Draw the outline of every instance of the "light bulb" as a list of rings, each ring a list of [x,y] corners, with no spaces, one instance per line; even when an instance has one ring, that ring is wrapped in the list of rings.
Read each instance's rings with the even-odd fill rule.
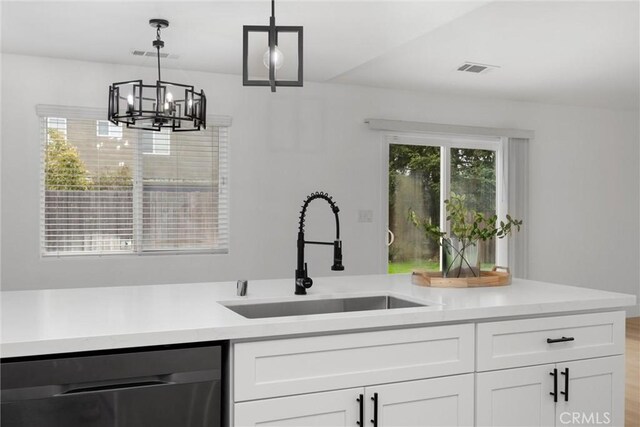
[[[165,96],[164,108],[165,112],[168,112],[169,114],[173,114],[175,110],[174,109],[173,96],[171,92],[167,92]]]
[[[132,93],[127,96],[127,113],[130,114],[133,112],[134,100]]]
[[[190,116],[194,115],[193,114],[193,100],[191,95],[188,96],[187,103],[186,114]]]
[[[284,56],[281,50],[275,45],[273,55],[273,61],[276,70],[281,68],[283,64],[284,60]],[[270,49],[267,49],[263,56],[263,63],[266,68],[270,67],[269,59],[270,61]]]

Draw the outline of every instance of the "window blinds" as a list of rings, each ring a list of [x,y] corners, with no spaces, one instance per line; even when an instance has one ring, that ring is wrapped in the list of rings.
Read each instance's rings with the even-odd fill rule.
[[[85,110],[77,114],[67,108],[39,107],[41,119],[42,162],[41,251],[46,256],[199,251],[221,253],[227,253],[229,242],[228,189],[228,144],[230,119],[214,118],[208,129],[199,132],[179,133],[151,132],[123,128],[113,129],[95,114],[92,119]]]

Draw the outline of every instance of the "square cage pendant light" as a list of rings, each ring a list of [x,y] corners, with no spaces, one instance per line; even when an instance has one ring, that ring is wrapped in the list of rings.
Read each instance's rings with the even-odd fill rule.
[[[276,87],[303,87],[303,26],[275,26],[275,0],[271,0],[271,20],[268,26],[243,26],[243,86],[270,86],[272,92],[276,92]]]

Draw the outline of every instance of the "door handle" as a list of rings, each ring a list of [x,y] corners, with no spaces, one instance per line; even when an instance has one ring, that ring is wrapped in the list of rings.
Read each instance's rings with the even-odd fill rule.
[[[387,246],[391,246],[394,243],[395,237],[394,233],[389,229],[387,231],[388,234],[387,239]]]
[[[563,335],[563,337],[555,339],[547,338],[547,343],[552,344],[552,343],[556,343],[573,341],[576,339],[573,337],[564,337]]]
[[[371,397],[371,399],[374,403],[373,414],[373,419],[370,420],[373,425],[373,427],[378,427],[378,393],[374,393],[373,397]]]
[[[554,397],[554,402],[555,404],[558,400],[558,392],[557,373],[557,368],[554,368],[550,375],[554,377],[554,382],[553,389],[554,391],[549,393]]]
[[[565,390],[560,393],[564,395],[564,398],[565,402],[569,402],[569,368],[565,368],[564,372],[560,373],[565,376],[564,379],[564,386]]]
[[[364,398],[363,394],[359,394],[359,397],[356,399],[359,404],[359,421],[356,422],[357,425],[362,427],[363,425],[364,411]]]

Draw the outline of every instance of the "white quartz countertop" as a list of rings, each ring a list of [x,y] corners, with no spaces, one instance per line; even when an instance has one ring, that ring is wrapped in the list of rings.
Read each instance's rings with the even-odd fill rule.
[[[230,339],[250,339],[299,334],[417,325],[507,317],[565,313],[577,311],[615,309],[636,304],[636,296],[577,287],[514,279],[511,286],[457,289],[431,288],[411,285],[409,275],[373,275],[315,278],[307,296],[295,296],[293,279],[250,281],[247,297],[236,297],[236,283],[230,282],[64,289],[31,291],[9,291],[0,293],[2,313],[0,353],[3,358],[71,352]],[[376,294],[394,295],[428,303],[427,307],[257,319],[247,319],[219,304],[228,301],[298,300]]]

